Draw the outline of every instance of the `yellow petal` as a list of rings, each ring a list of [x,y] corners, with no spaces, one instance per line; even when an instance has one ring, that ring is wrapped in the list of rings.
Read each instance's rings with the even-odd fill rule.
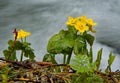
[[[74,26],[75,22],[76,22],[76,18],[74,18],[70,16],[69,15],[68,20],[66,23],[67,25]]]
[[[20,39],[20,38],[24,38],[30,35],[30,32],[27,32],[22,29],[21,28],[18,32],[17,38]]]
[[[91,18],[87,20],[88,25],[95,26],[96,26],[96,23],[94,22],[93,21]]]

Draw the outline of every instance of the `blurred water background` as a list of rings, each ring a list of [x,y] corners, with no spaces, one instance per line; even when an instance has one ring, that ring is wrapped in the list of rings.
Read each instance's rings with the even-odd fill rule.
[[[46,49],[47,43],[50,37],[57,32],[62,29],[66,29],[65,21],[66,22],[67,21],[67,17],[70,16],[76,17],[78,16],[85,15],[89,18],[93,18],[97,23],[97,25],[95,28],[97,31],[96,35],[95,33],[96,40],[94,44],[94,59],[96,58],[96,54],[99,49],[103,48],[103,58],[101,66],[102,70],[106,66],[108,58],[109,53],[112,52],[116,55],[116,58],[112,66],[112,70],[120,69],[120,36],[120,9],[119,11],[120,5],[120,0],[0,0],[0,56],[3,56],[2,51],[8,47],[7,43],[9,39],[13,39],[13,33],[14,28],[17,28],[17,30],[22,29],[31,32],[31,36],[30,36],[26,39],[31,43],[34,50],[35,51],[36,59],[37,60],[41,61],[45,53],[47,53]],[[61,61],[61,56],[58,56],[58,61]]]

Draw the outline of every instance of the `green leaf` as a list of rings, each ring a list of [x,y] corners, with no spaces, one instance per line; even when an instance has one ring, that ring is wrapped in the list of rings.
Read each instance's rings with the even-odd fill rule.
[[[82,73],[93,72],[93,71],[96,67],[95,68],[95,63],[90,63],[89,61],[89,57],[88,59],[87,55],[79,55],[75,56],[75,58],[73,59],[73,63],[71,64],[70,64],[73,69],[77,71],[77,73]]]
[[[72,34],[77,34],[77,30],[72,26],[67,26],[69,32],[74,33]]]
[[[28,47],[26,47],[24,51],[23,49],[24,55],[24,56],[29,58],[30,60],[34,60],[35,56],[32,48]]]
[[[78,35],[74,43],[74,49],[73,47],[75,55],[82,54],[87,54],[87,50],[86,43],[83,37],[79,35]]]
[[[6,50],[3,51],[3,52],[5,59],[9,59],[8,58],[10,54],[10,51]]]
[[[13,40],[9,40],[8,43],[9,46],[13,46],[14,41]]]
[[[4,50],[3,53],[5,57],[5,59],[8,59],[8,57],[11,56],[9,59],[9,60],[16,61],[17,59],[16,55],[16,51],[14,49],[11,53],[11,50]]]
[[[47,51],[50,53],[54,53],[54,54],[62,52],[61,51],[61,50],[58,45],[59,45],[59,42],[58,41],[62,39],[63,36],[64,38],[64,34],[60,36],[59,34],[56,34],[54,35],[49,39],[47,47]]]
[[[62,30],[57,34],[56,34],[50,38],[50,39],[47,46],[47,50],[49,53],[56,54],[61,54],[59,53],[67,54],[71,53],[71,52],[73,48],[74,42],[74,38],[75,36],[69,32],[67,31]]]
[[[108,62],[109,66],[111,66],[115,58],[114,54],[113,56],[112,53],[110,53]]]
[[[15,49],[11,54],[12,54],[10,58],[10,60],[15,61],[17,60],[16,53]]]
[[[57,64],[57,61],[55,59],[55,55],[53,54],[45,54],[43,58],[43,61],[48,62],[52,62],[53,64]]]
[[[108,64],[107,68],[105,70],[106,73],[111,72],[111,66],[115,58],[114,54],[113,56],[112,53],[109,54]]]
[[[23,49],[23,45],[22,42],[18,41],[16,41],[14,48],[14,49],[18,50],[22,50]]]
[[[103,51],[102,47],[98,52],[96,62],[95,60],[97,68],[98,69],[99,69],[101,60],[102,54],[102,49]]]
[[[21,46],[26,47],[27,47],[31,45],[31,44],[27,42],[23,42],[22,44],[24,45]]]
[[[85,38],[90,46],[92,46],[94,41],[94,36],[93,36],[90,34],[85,34]]]

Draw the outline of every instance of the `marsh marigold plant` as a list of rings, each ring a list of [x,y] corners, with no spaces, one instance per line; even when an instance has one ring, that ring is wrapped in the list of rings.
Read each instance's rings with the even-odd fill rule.
[[[60,30],[58,34],[53,35],[50,39],[47,46],[47,51],[50,53],[46,55],[45,56],[43,60],[43,61],[47,61],[50,60],[54,63],[56,63],[56,61],[52,59],[55,59],[55,54],[63,54],[64,58],[63,56],[63,63],[68,64],[69,64],[72,54],[73,52],[76,55],[84,55],[91,56],[88,51],[90,51],[87,48],[87,44],[89,44],[91,48],[92,48],[92,47],[94,40],[94,36],[93,36],[87,32],[89,32],[89,31],[93,32],[97,32],[92,28],[97,24],[90,18],[86,18],[86,16],[80,16],[75,18],[71,16],[70,17],[69,15],[68,20],[66,23],[67,26],[66,26],[68,30]],[[92,61],[92,57],[91,60],[89,61]]]
[[[8,43],[9,44],[8,49],[4,50],[3,52],[6,59],[15,61],[19,61],[18,58],[18,56],[16,56],[16,52],[19,51],[21,51],[20,59],[21,63],[23,61],[23,57],[27,57],[29,60],[33,61],[35,57],[34,52],[32,51],[34,51],[30,46],[31,44],[30,43],[26,41],[26,37],[27,37],[32,33],[23,30],[23,29],[18,30],[18,32],[15,28],[13,32],[14,33],[13,36],[14,36],[14,40],[9,40]],[[19,40],[20,39],[22,40]]]

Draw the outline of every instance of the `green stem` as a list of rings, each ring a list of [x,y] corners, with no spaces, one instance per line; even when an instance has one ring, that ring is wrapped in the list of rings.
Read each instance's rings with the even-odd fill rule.
[[[21,57],[20,62],[22,62],[23,56],[23,50],[21,53]]]
[[[64,54],[63,59],[63,64],[67,63],[66,62],[66,54]]]
[[[93,57],[92,46],[90,46],[90,54],[89,52],[90,63],[92,63],[93,59]]]
[[[23,42],[23,38],[21,38],[21,42]]]
[[[20,61],[21,63],[23,59],[23,51],[22,49]],[[21,40],[22,44],[24,42],[22,37]]]
[[[71,60],[72,53],[70,53],[67,58],[67,60],[66,64],[69,64],[70,62],[70,58]]]
[[[25,43],[26,41],[26,36],[25,38]]]

